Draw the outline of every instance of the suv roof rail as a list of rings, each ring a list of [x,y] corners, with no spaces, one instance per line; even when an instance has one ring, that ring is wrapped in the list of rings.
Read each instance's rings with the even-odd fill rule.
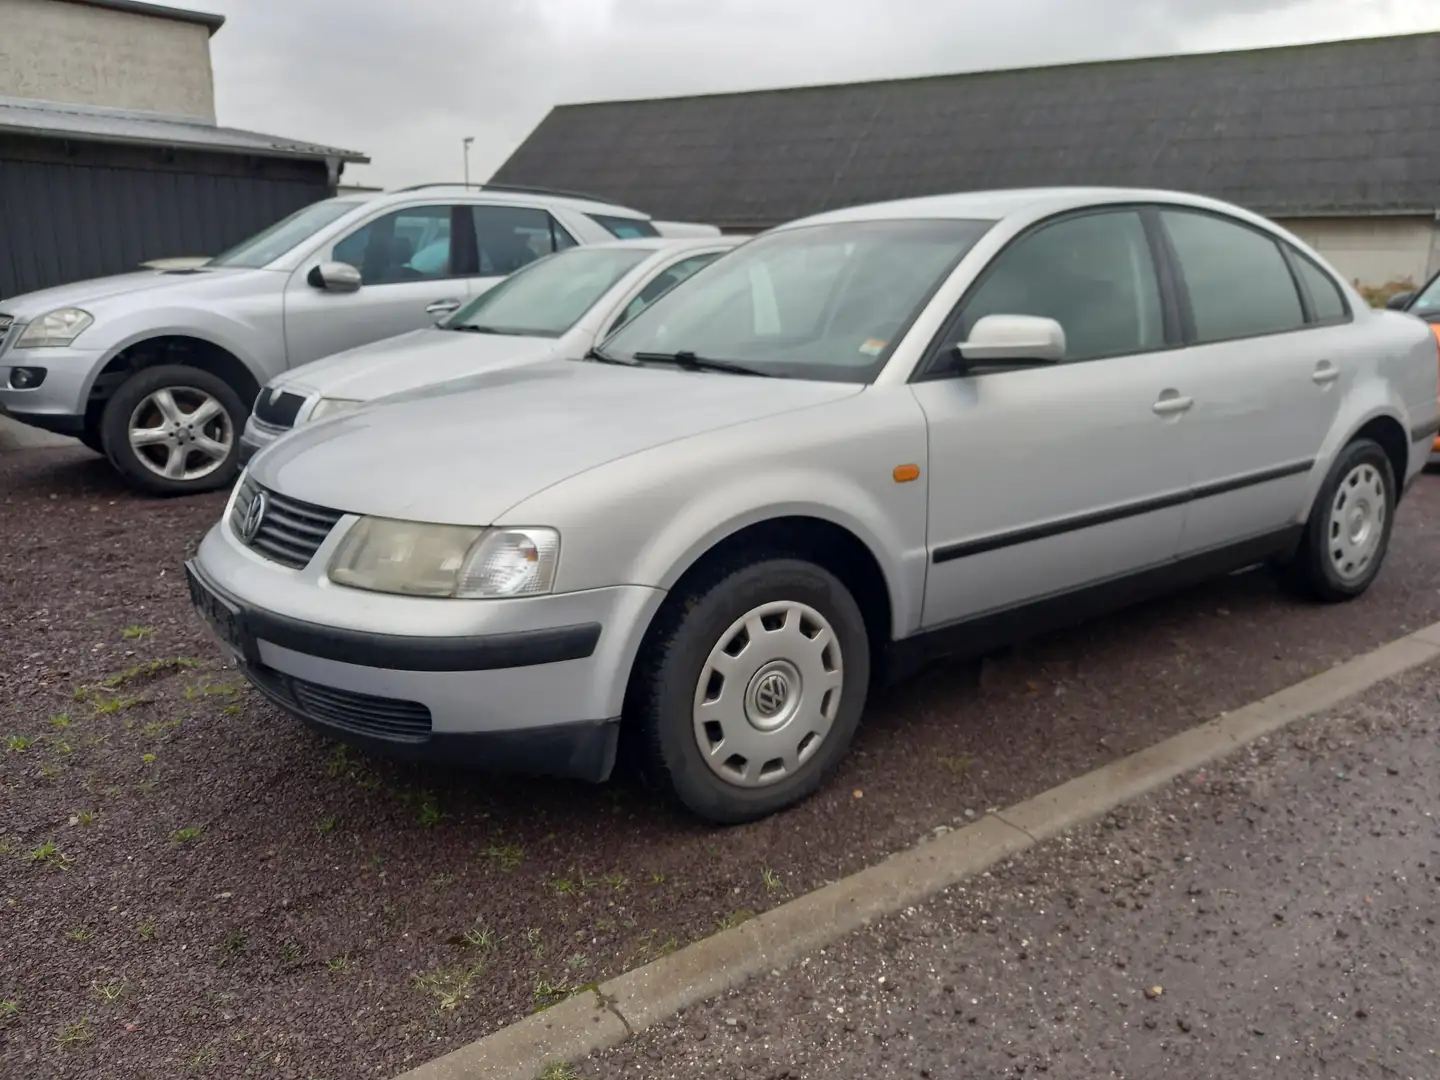
[[[611,200],[597,195],[548,187],[489,182],[481,183],[476,182],[467,184],[463,182],[430,182],[417,184],[397,189],[397,192],[407,192],[440,187],[456,187],[468,190],[488,191],[544,195],[585,200],[620,207]]]

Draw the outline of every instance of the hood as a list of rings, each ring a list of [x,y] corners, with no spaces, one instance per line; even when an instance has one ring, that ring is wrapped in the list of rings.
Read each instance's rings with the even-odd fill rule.
[[[379,401],[361,409],[300,427],[258,453],[249,472],[261,485],[314,505],[363,514],[454,524],[492,525],[510,508],[543,489],[575,475],[632,454],[725,427],[849,397],[864,391],[862,385],[616,366],[567,360],[551,360],[490,372]]]
[[[86,309],[102,301],[141,292],[191,290],[222,277],[233,279],[234,275],[266,272],[231,268],[218,268],[214,270],[190,270],[172,271],[146,270],[72,283],[0,300],[0,312],[13,316],[18,321],[26,321],[63,307],[78,307]]]
[[[366,401],[439,382],[545,358],[556,352],[558,339],[467,333],[428,327],[339,353],[295,368],[271,381],[270,386],[283,386],[296,392],[316,392],[325,397]]]

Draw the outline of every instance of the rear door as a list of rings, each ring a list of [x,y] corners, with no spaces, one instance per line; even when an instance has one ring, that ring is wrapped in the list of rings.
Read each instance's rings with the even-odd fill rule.
[[[293,367],[334,353],[431,324],[441,312],[459,307],[469,295],[468,280],[477,264],[468,206],[440,203],[418,205],[388,212],[364,223],[303,264],[287,285],[285,321],[288,364]],[[361,270],[363,286],[351,293],[330,292],[311,284],[310,272],[319,262],[344,262]]]
[[[1278,532],[1301,518],[1318,454],[1336,421],[1342,396],[1351,382],[1363,346],[1344,295],[1322,267],[1274,235],[1231,217],[1197,210],[1165,208],[1158,213],[1175,261],[1186,338],[1183,392],[1193,402],[1183,426],[1196,476],[1180,554],[1195,554]]]

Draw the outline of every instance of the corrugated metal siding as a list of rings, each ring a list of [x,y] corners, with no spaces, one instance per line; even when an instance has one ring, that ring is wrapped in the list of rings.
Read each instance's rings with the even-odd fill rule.
[[[316,165],[313,179],[297,178],[293,166],[285,176],[219,174],[168,169],[139,169],[107,165],[0,159],[0,299],[61,283],[134,270],[148,259],[197,255],[213,255],[329,193],[324,165]]]

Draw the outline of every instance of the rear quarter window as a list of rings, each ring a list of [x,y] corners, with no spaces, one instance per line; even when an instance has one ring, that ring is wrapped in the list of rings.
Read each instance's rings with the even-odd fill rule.
[[[629,239],[657,237],[659,233],[648,220],[595,214],[587,214],[588,217],[619,239]]]

